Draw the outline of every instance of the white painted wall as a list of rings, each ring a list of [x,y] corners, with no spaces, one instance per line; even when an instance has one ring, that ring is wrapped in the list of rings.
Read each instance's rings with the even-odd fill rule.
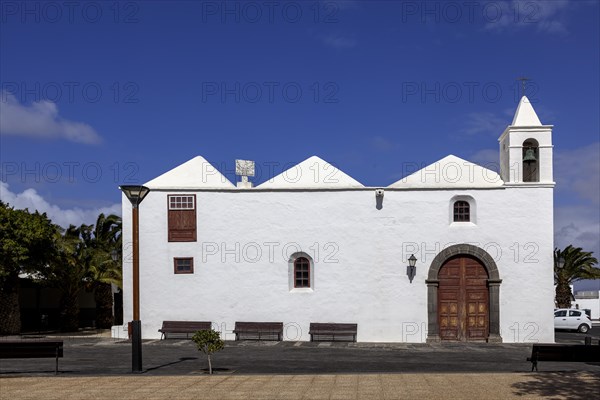
[[[140,206],[140,300],[143,338],[158,338],[162,320],[210,320],[219,327],[225,339],[231,339],[235,321],[281,321],[287,324],[284,340],[309,340],[308,329],[310,322],[358,322],[358,341],[389,342],[425,342],[427,326],[427,288],[425,282],[431,261],[442,249],[452,244],[469,243],[485,249],[496,261],[502,281],[500,288],[500,325],[503,342],[553,342],[553,205],[552,188],[531,186],[464,190],[386,190],[382,210],[376,210],[375,189],[353,189],[338,191],[307,191],[215,190],[178,192],[197,194],[197,243],[171,243],[167,242],[167,195],[177,192],[152,191]],[[288,258],[296,245],[314,258],[314,287],[312,291],[290,292]],[[123,196],[124,274],[124,321],[132,320],[131,284],[131,206]],[[455,196],[471,196],[477,204],[477,223],[450,224],[449,201]],[[194,275],[174,275],[173,257],[194,257]],[[412,252],[418,258],[416,276],[411,284],[406,275],[406,260]],[[258,247],[262,253],[259,258],[255,252]]]

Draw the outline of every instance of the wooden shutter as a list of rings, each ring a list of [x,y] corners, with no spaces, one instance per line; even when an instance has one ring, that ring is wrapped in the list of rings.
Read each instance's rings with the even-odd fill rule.
[[[190,208],[188,209],[168,209],[168,241],[173,242],[192,242],[197,240],[196,227],[196,213],[195,194],[193,202],[187,203]],[[184,194],[183,197],[187,197]]]

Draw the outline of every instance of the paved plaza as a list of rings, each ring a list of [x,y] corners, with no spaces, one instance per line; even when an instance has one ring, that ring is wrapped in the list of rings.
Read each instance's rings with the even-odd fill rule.
[[[600,390],[600,374],[591,372],[573,373],[569,372],[532,374],[528,373],[479,373],[383,374],[267,375],[155,376],[47,377],[30,377],[0,378],[0,399],[122,399],[213,399],[217,400],[238,399],[337,399],[341,400],[358,399],[506,399],[514,398],[529,399],[548,397],[555,399],[592,399]]]
[[[213,366],[217,370],[213,376],[206,375],[207,360],[188,339],[145,340],[143,344],[143,374],[131,374],[131,342],[98,336],[74,337],[64,336],[64,358],[59,359],[59,376],[54,376],[54,359],[16,359],[0,360],[0,399],[78,399],[82,398],[157,399],[173,398],[178,399],[398,399],[402,398],[437,399],[477,398],[482,399],[520,398],[524,399],[546,397],[576,399],[593,398],[600,390],[600,363],[563,363],[539,362],[539,372],[530,373],[531,364],[525,360],[531,353],[531,344],[446,343],[442,344],[291,342],[227,342],[224,350],[214,355]]]

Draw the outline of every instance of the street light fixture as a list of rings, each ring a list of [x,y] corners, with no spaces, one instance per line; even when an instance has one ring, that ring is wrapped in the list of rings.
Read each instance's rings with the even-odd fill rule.
[[[137,373],[142,372],[142,355],[141,326],[139,304],[139,220],[138,209],[139,205],[150,191],[147,187],[139,185],[124,185],[119,187],[132,204],[132,226],[133,246],[132,263],[133,321],[131,322],[132,330],[132,372]]]

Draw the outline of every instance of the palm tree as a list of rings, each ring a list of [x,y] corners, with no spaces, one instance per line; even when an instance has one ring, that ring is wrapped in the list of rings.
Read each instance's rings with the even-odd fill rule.
[[[91,235],[92,225],[82,225],[78,227],[71,225],[63,233],[57,232],[55,237],[56,249],[56,254],[51,262],[44,267],[40,269],[37,277],[49,286],[58,288],[61,292],[60,303],[60,327],[62,331],[76,331],[79,326],[79,310],[78,297],[84,282],[88,279],[90,262],[92,258],[89,250],[85,245],[85,239]]]
[[[86,244],[93,254],[89,270],[89,276],[88,287],[94,290],[94,296],[96,304],[96,327],[102,329],[111,327],[114,321],[113,314],[113,301],[112,284],[122,287],[122,271],[120,257],[117,257],[117,260],[113,260],[113,254],[121,254],[121,229],[122,227],[121,218],[115,215],[104,216],[104,214],[99,214],[93,233],[93,237],[86,238]]]
[[[556,248],[554,252],[554,279],[556,287],[556,296],[555,300],[558,308],[570,308],[572,296],[570,285],[574,282],[585,279],[600,279],[600,269],[593,267],[599,261],[594,257],[592,252],[585,252],[580,248],[576,248],[570,245],[563,250]]]
[[[106,216],[99,214],[96,225],[82,225],[78,227],[72,225],[62,233],[57,231],[55,240],[57,251],[53,261],[39,271],[38,278],[48,285],[59,289],[61,293],[60,306],[60,325],[62,331],[76,331],[79,326],[79,311],[78,296],[83,288],[93,290],[96,304],[96,327],[101,328],[110,328],[113,323],[113,304],[112,283],[120,287],[122,283],[121,263],[112,259],[112,252],[121,253],[121,218],[114,215]]]

